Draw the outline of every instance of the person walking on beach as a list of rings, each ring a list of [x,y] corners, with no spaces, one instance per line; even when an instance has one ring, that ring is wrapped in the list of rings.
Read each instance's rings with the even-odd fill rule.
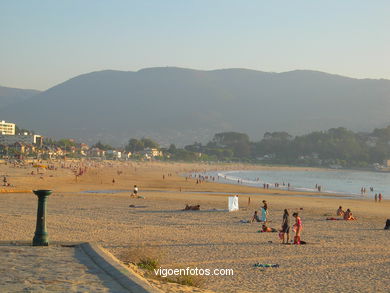
[[[302,223],[301,218],[300,218],[298,213],[296,211],[294,214],[293,212],[293,217],[294,217],[296,221],[294,225],[295,236],[294,239],[294,244],[300,245],[300,236],[302,229]]]
[[[284,210],[282,225],[282,231],[283,235],[282,244],[288,244],[289,242],[289,237],[290,223],[289,214],[287,209]],[[286,242],[285,239],[285,235],[286,237]]]
[[[381,202],[382,198],[382,193],[379,193],[378,197],[378,201]]]
[[[378,200],[378,194],[376,193],[374,197],[375,202],[379,201]]]

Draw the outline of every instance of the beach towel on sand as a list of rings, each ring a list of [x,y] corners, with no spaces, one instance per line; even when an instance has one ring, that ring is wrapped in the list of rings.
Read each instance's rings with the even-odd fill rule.
[[[267,268],[278,268],[279,266],[279,264],[265,264],[258,263],[254,264],[254,267]]]
[[[336,218],[332,217],[330,218],[326,218],[326,220],[334,220],[332,221],[337,220],[344,220],[341,218]]]

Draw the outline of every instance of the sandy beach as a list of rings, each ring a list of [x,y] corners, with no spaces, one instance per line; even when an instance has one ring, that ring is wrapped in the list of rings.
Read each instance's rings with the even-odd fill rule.
[[[55,170],[39,169],[27,166],[0,165],[0,175],[7,174],[12,187],[6,187],[4,191],[26,191],[36,189],[51,189],[55,192],[49,197],[47,221],[50,241],[96,241],[125,263],[136,262],[143,257],[159,258],[161,268],[234,269],[234,276],[206,276],[201,278],[202,290],[211,290],[217,292],[290,292],[294,291],[345,292],[390,292],[390,257],[389,232],[383,230],[390,206],[388,199],[378,204],[370,200],[331,198],[311,197],[310,194],[206,182],[199,184],[192,178],[186,179],[182,174],[195,171],[222,170],[242,170],[260,167],[245,165],[205,165],[201,164],[132,162],[125,163],[107,162],[94,163],[51,162]],[[0,241],[32,240],[35,227],[37,197],[31,193],[4,193],[0,194]],[[258,233],[259,224],[240,223],[240,220],[249,220],[255,210],[259,209],[262,200],[268,200],[270,213],[270,226],[279,230],[284,208],[299,212],[303,222],[302,240],[307,241],[306,245],[281,245],[277,233]],[[351,209],[358,221],[326,221],[326,217],[334,217],[339,205]],[[164,284],[159,281],[150,281],[167,292],[202,292],[196,288]],[[227,212],[227,193],[239,193],[240,210],[236,212]],[[201,211],[181,211],[187,203],[201,206]],[[254,263],[279,264],[279,268],[254,268]],[[139,186],[141,198],[129,198],[134,184]],[[72,169],[86,168],[85,174],[76,178]],[[123,190],[119,193],[111,193],[110,190]],[[99,193],[89,193],[85,191],[102,191]],[[248,207],[248,196],[252,201]]]

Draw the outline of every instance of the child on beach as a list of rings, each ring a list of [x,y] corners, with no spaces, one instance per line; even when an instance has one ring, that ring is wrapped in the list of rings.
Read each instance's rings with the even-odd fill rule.
[[[294,214],[293,212],[293,217],[294,217],[296,221],[294,225],[295,236],[294,237],[294,244],[300,245],[300,236],[302,229],[302,223],[301,218],[300,218],[298,213],[296,211]]]

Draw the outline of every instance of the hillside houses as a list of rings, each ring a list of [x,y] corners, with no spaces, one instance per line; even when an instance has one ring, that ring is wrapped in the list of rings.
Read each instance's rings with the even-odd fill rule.
[[[139,155],[147,159],[151,159],[157,157],[161,157],[163,156],[163,152],[160,150],[156,148],[146,148],[143,150],[136,153]]]
[[[1,121],[0,130],[0,158],[5,159],[10,159],[14,158],[21,159],[27,158],[38,159],[87,158],[93,159],[122,160],[126,160],[133,158],[143,160],[151,160],[157,158],[163,157],[163,152],[158,148],[158,144],[151,140],[143,138],[139,141],[143,143],[137,149],[132,151],[126,146],[126,150],[113,148],[111,146],[103,144],[99,141],[95,145],[91,146],[84,143],[79,143],[72,139],[67,138],[56,141],[49,138],[44,140],[42,136],[36,134],[32,131],[23,130],[23,132],[19,131],[15,124]]]

